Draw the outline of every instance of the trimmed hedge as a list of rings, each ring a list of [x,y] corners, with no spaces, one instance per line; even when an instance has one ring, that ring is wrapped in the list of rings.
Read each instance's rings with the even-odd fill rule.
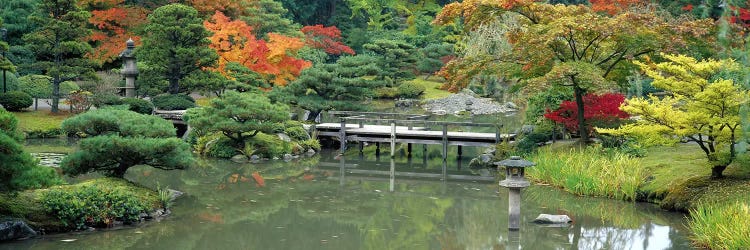
[[[426,91],[426,87],[422,85],[410,82],[405,82],[398,86],[397,91],[397,95],[402,98],[413,98],[417,97]]]
[[[174,95],[161,95],[153,97],[151,101],[156,108],[162,110],[184,110],[195,107],[195,100],[191,97],[187,95],[183,94],[178,94]]]
[[[29,94],[19,91],[10,91],[6,93],[0,94],[0,103],[6,110],[11,111],[19,111],[25,108],[30,107],[33,103],[33,98]]]
[[[129,106],[129,110],[132,111],[142,114],[152,114],[153,110],[153,106],[152,103],[146,100],[135,98],[125,98],[121,100],[123,104],[125,104]]]

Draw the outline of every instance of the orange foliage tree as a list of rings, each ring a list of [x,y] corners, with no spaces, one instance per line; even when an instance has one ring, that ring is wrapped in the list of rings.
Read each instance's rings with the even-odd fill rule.
[[[231,62],[238,63],[251,70],[265,76],[274,86],[282,86],[297,77],[303,69],[311,66],[310,62],[295,57],[296,53],[306,44],[300,39],[273,33],[268,33],[268,41],[256,38],[253,32],[253,28],[241,20],[232,20],[221,12],[217,11],[210,19],[204,22],[205,28],[214,34],[209,39],[211,43],[210,47],[216,50],[219,55],[218,71],[232,80],[227,64]]]
[[[114,61],[119,53],[125,49],[125,41],[131,38],[135,41],[137,45],[140,44],[140,37],[136,35],[133,30],[146,23],[149,10],[139,6],[125,5],[123,0],[79,0],[78,4],[92,13],[89,22],[94,28],[94,32],[86,38],[87,40],[96,44],[94,50],[86,56],[100,65]]]

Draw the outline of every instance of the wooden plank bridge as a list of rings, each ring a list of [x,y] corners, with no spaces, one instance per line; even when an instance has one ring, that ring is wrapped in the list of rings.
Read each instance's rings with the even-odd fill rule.
[[[442,145],[443,150],[443,160],[447,160],[448,146],[458,146],[458,157],[462,157],[462,146],[474,146],[483,147],[492,146],[504,140],[511,140],[515,139],[515,134],[504,134],[500,132],[502,124],[463,122],[429,121],[427,115],[417,115],[390,113],[362,112],[329,112],[330,115],[338,117],[340,123],[323,123],[315,125],[313,129],[320,136],[339,139],[342,154],[346,149],[348,141],[359,142],[359,149],[361,154],[363,149],[363,142],[374,142],[376,146],[376,155],[380,154],[380,143],[390,143],[392,158],[394,155],[396,143],[407,143],[407,155],[411,158],[412,144],[422,144],[426,153],[426,145]],[[488,133],[457,131],[449,131],[449,127],[458,127],[485,127],[494,128],[495,133]],[[441,130],[430,130],[431,126],[441,127]]]

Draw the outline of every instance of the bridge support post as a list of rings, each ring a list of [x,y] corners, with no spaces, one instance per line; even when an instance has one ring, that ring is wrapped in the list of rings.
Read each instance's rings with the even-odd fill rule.
[[[460,145],[458,145],[457,148],[458,159],[460,160],[462,157],[462,146]]]
[[[381,152],[380,147],[380,142],[376,142],[376,152],[375,150],[376,157],[379,157]]]
[[[408,159],[411,159],[412,155],[412,145],[413,144],[409,143],[407,145],[407,155]]]
[[[339,133],[340,141],[340,152],[343,158],[343,155],[346,149],[346,120],[345,118],[341,118],[340,123],[340,129]]]
[[[442,152],[443,162],[445,162],[447,161],[448,151],[448,145],[447,128],[447,124],[443,124],[442,127],[442,145],[443,149]]]
[[[392,121],[391,124],[391,142],[390,140],[391,146],[390,155],[391,159],[395,158],[395,152],[396,134],[396,123]]]

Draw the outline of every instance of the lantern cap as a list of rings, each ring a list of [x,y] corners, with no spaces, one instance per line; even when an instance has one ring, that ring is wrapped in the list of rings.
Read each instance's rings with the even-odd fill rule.
[[[126,42],[126,49],[119,54],[119,57],[124,58],[133,58],[134,56],[135,42],[131,39],[133,38],[129,38]]]
[[[508,159],[492,163],[497,166],[514,167],[518,167],[522,168],[535,166],[536,164],[532,162],[523,159],[519,156],[512,156]]]

